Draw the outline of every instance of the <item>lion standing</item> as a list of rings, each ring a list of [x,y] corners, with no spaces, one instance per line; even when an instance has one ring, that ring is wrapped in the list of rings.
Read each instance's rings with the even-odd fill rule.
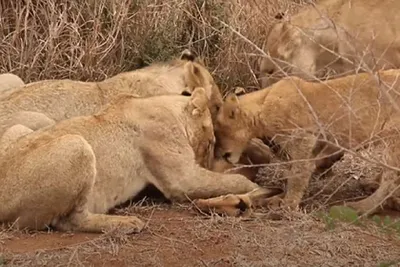
[[[380,185],[374,194],[363,200],[348,204],[361,212],[372,211],[381,203],[400,185],[400,181],[397,170],[400,169],[400,142],[398,126],[400,119],[400,70],[385,70],[374,75],[367,73],[361,73],[319,83],[308,82],[299,78],[293,77],[281,80],[269,88],[240,96],[233,94],[227,96],[218,114],[215,124],[215,133],[218,141],[216,145],[217,154],[233,164],[237,162],[250,139],[255,138],[267,140],[276,147],[283,159],[288,158],[290,165],[286,177],[288,177],[287,191],[283,199],[274,196],[269,202],[273,206],[281,205],[296,208],[299,204],[308,185],[309,180],[314,167],[315,158],[319,158],[316,164],[328,165],[333,163],[345,149],[358,149],[372,142],[383,142],[387,145],[386,162],[390,167],[384,171]]]
[[[400,2],[392,0],[325,0],[304,7],[296,14],[288,18],[284,17],[271,28],[264,45],[264,50],[271,56],[262,58],[260,62],[260,70],[261,87],[265,88],[287,75],[295,75],[304,79],[317,80],[351,74],[357,71],[364,71],[372,69],[387,69],[400,67],[400,17],[398,13]]]

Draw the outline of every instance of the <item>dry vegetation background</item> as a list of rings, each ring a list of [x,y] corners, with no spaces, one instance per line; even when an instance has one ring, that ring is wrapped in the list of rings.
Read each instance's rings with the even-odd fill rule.
[[[0,0],[0,41],[0,72],[11,72],[21,76],[26,83],[46,79],[56,79],[67,78],[85,81],[100,80],[118,73],[135,69],[141,60],[147,63],[162,60],[166,60],[178,55],[184,48],[189,48],[204,58],[207,65],[212,71],[223,90],[232,86],[258,87],[255,68],[257,50],[232,31],[232,28],[242,33],[256,45],[261,47],[264,36],[276,13],[280,11],[293,12],[301,5],[300,1],[286,0],[175,0],[86,0],[82,1],[60,0]],[[225,27],[223,23],[228,24],[230,28]]]
[[[45,0],[0,0],[0,73],[11,72],[20,76],[26,83],[46,79],[61,79],[66,78],[85,81],[101,80],[121,72],[133,70],[139,66],[142,59],[147,64],[175,57],[187,47],[203,58],[223,91],[236,86],[242,86],[251,90],[258,88],[256,66],[258,53],[254,46],[262,47],[263,38],[271,25],[277,12],[293,13],[308,1],[281,0]],[[67,234],[27,233],[0,231],[0,266],[212,266],[394,266],[400,252],[399,238],[382,233],[382,229],[374,227],[371,232],[349,224],[332,232],[326,230],[326,222],[321,222],[303,214],[276,222],[266,220],[246,222],[236,218],[223,219],[214,217],[207,221],[200,217],[189,215],[185,207],[150,207],[120,209],[117,213],[138,215],[148,222],[149,229],[139,236],[127,237],[109,233],[105,235]],[[363,190],[354,191],[360,178],[371,176],[377,170],[368,168],[363,163],[348,157],[343,161],[335,165],[335,178],[328,180],[315,180],[304,202],[320,207],[335,201],[332,197],[341,187],[348,190],[339,197],[348,199],[365,194]],[[263,177],[281,179],[279,168],[265,169]],[[248,41],[233,31],[241,32]]]

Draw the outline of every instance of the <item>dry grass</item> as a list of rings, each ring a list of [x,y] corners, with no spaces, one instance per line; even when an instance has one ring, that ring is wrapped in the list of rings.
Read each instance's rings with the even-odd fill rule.
[[[138,215],[149,223],[149,228],[139,235],[127,236],[112,232],[101,235],[48,233],[39,232],[27,233],[9,233],[12,238],[0,240],[4,245],[0,251],[8,266],[377,266],[381,263],[399,260],[400,250],[399,240],[384,233],[370,223],[363,227],[343,224],[332,230],[327,230],[326,225],[322,222],[309,215],[294,216],[278,221],[261,220],[257,218],[247,219],[220,217],[216,215],[209,217],[193,216],[186,206],[152,205],[138,209],[127,207],[117,213]]]
[[[223,22],[244,33],[254,44],[262,45],[264,35],[273,21],[274,14],[280,10],[291,12],[300,5],[295,1],[221,0],[170,0],[166,1],[154,0],[135,1],[131,0],[118,1],[108,0],[64,1],[52,0],[40,1],[30,0],[20,1],[0,0],[0,7],[0,72],[11,72],[21,76],[26,83],[39,80],[68,78],[86,81],[91,80],[100,80],[115,74],[137,68],[142,60],[146,63],[168,59],[177,55],[185,48],[189,48],[205,59],[206,63],[218,79],[219,83],[224,90],[233,86],[258,87],[255,70],[255,49],[230,30],[223,26]]]
[[[112,75],[137,68],[142,62],[149,63],[174,57],[184,49],[189,48],[204,58],[207,65],[213,72],[222,90],[240,86],[252,89],[258,88],[256,67],[258,52],[253,45],[261,47],[264,35],[274,21],[274,16],[278,11],[294,12],[307,1],[253,0],[146,0],[138,1],[88,0],[84,1],[30,0],[20,1],[0,0],[0,72],[12,72],[22,77],[25,82],[66,78],[87,81],[101,80]],[[400,251],[399,239],[384,234],[371,224],[366,229],[347,224],[328,232],[324,223],[307,214],[301,214],[300,218],[284,218],[281,222],[256,219],[246,221],[236,218],[222,218],[215,215],[206,219],[198,216],[192,216],[187,207],[166,207],[161,204],[142,207],[118,209],[117,213],[128,215],[134,213],[148,221],[149,228],[141,235],[127,236],[114,232],[96,235],[35,232],[31,233],[0,231],[0,267],[4,258],[8,266],[133,266],[253,266],[377,266],[381,263],[399,259]],[[346,156],[344,160],[334,167],[334,176],[313,180],[304,202],[306,211],[321,209],[340,200],[361,197],[368,193],[361,185],[361,178],[371,176],[379,171],[351,156]],[[262,172],[258,182],[262,184],[281,183],[283,165],[271,165]],[[232,28],[245,36],[252,44],[232,31]]]

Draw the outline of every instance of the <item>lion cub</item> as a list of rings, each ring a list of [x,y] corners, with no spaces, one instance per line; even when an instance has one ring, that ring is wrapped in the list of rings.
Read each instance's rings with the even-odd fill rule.
[[[289,160],[287,191],[284,198],[274,197],[268,203],[273,206],[283,205],[287,207],[296,208],[299,204],[306,189],[317,157],[317,164],[328,165],[340,158],[340,154],[346,149],[358,149],[373,142],[383,142],[387,144],[386,163],[393,168],[385,168],[380,185],[374,194],[363,200],[347,204],[357,209],[360,213],[371,212],[387,198],[399,186],[400,181],[397,170],[400,166],[400,139],[397,127],[400,121],[400,70],[388,70],[379,72],[375,75],[364,73],[348,76],[319,83],[308,82],[299,78],[293,77],[284,79],[265,89],[239,96],[232,94],[227,96],[218,114],[215,124],[215,134],[217,138],[216,153],[231,163],[236,163],[249,142],[253,137],[271,141],[278,150],[283,159]]]
[[[196,88],[190,97],[178,95],[168,95],[140,98],[130,95],[120,95],[96,115],[76,117],[62,121],[54,125],[33,131],[19,124],[8,129],[0,142],[3,150],[0,160],[0,222],[14,223],[19,228],[43,229],[48,225],[60,230],[99,232],[117,227],[132,232],[139,232],[145,224],[136,216],[118,216],[105,214],[108,210],[138,194],[146,185],[153,184],[169,199],[175,201],[185,201],[191,199],[217,197],[226,194],[243,194],[238,196],[230,195],[229,212],[238,211],[255,199],[269,195],[270,191],[262,188],[240,175],[215,173],[199,166],[208,166],[212,158],[215,139],[206,91],[202,88]],[[199,205],[206,200],[198,200]]]

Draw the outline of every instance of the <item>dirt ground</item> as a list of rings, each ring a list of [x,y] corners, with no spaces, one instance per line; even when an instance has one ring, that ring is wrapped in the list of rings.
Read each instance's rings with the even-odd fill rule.
[[[208,217],[200,216],[182,207],[162,205],[158,206],[122,209],[118,213],[137,214],[148,222],[148,228],[142,233],[128,236],[117,233],[95,234],[76,234],[43,232],[27,233],[3,231],[0,236],[2,259],[6,266],[386,266],[381,264],[400,259],[400,240],[398,236],[386,234],[374,226],[362,227],[343,224],[332,230],[327,230],[325,224],[307,215],[275,221],[259,219],[222,218],[217,216]]]
[[[215,215],[201,215],[188,205],[173,205],[162,203],[141,203],[117,209],[112,212],[126,215],[135,214],[148,223],[146,229],[140,234],[126,235],[116,232],[101,234],[64,233],[56,232],[16,232],[5,229],[0,232],[0,266],[225,266],[380,266],[400,266],[400,233],[387,232],[382,228],[375,225],[371,220],[367,220],[360,226],[341,222],[332,229],[322,220],[310,212],[323,209],[343,199],[354,199],[370,193],[361,185],[366,179],[380,171],[366,165],[351,157],[346,155],[343,160],[335,165],[332,172],[323,178],[313,180],[304,202],[305,208],[302,212],[282,215],[281,220],[270,220],[263,217],[261,211],[251,218],[228,218]],[[260,173],[259,183],[264,183],[274,177],[279,177],[279,167],[273,167]],[[400,213],[390,212],[392,218],[400,218]]]

